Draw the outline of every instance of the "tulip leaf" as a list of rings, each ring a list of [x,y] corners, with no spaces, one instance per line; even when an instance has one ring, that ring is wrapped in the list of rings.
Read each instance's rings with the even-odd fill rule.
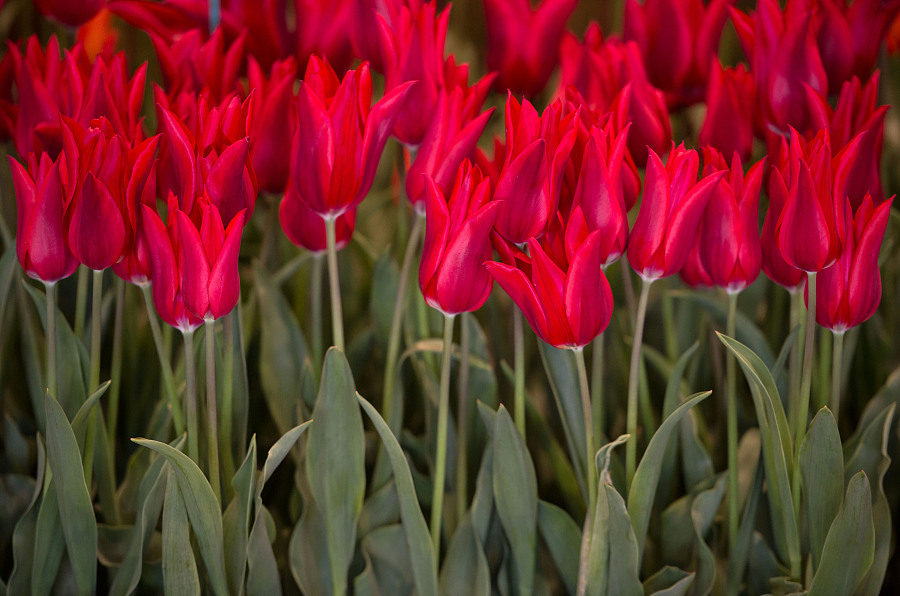
[[[280,437],[267,453],[267,457],[261,472],[257,487],[257,494],[261,493],[263,487],[288,454],[302,434],[307,430],[312,422],[312,420],[308,420],[290,430]]]
[[[50,594],[57,575],[66,546],[60,520],[56,483],[51,474],[46,477],[43,495],[37,515],[35,530],[33,553],[33,562],[37,562],[38,566],[33,566],[31,577],[32,594],[41,595]]]
[[[715,516],[718,511],[725,493],[727,476],[721,473],[712,487],[699,493],[693,500],[691,507],[691,518],[694,531],[694,539],[696,551],[696,561],[695,576],[692,593],[696,596],[705,596],[711,593],[715,581],[716,571],[716,560],[711,549],[703,538],[712,525]]]
[[[219,504],[208,482],[199,468],[187,455],[169,445],[148,439],[132,439],[135,443],[161,453],[171,465],[172,474],[177,482],[184,506],[207,570],[212,588],[217,595],[228,594],[228,589],[224,563],[223,528]]]
[[[750,551],[760,498],[762,493],[764,475],[763,466],[757,463],[754,475],[741,517],[738,535],[730,555],[726,585],[726,593],[736,594],[743,579]]]
[[[546,501],[538,501],[538,525],[542,538],[548,549],[568,593],[573,595],[576,591],[578,578],[578,565],[580,553],[581,530],[572,518],[562,509]]]
[[[493,489],[497,512],[511,548],[517,586],[519,594],[531,594],[534,585],[537,513],[537,482],[533,464],[525,443],[505,407],[501,405],[494,419],[493,446]]]
[[[400,512],[414,578],[416,593],[422,596],[436,596],[438,592],[437,572],[434,560],[434,549],[432,545],[428,528],[419,505],[408,463],[397,440],[391,432],[387,424],[373,406],[357,393],[358,401],[372,422],[381,439],[390,460],[394,475],[400,506]]]
[[[319,510],[314,499],[310,498],[305,505],[300,519],[294,528],[289,545],[289,560],[291,572],[302,593],[307,594],[331,594],[331,567],[329,559],[324,519],[322,514]]]
[[[637,468],[628,496],[628,510],[633,524],[639,553],[642,553],[663,461],[671,435],[684,415],[697,404],[709,396],[711,391],[693,394],[666,418],[651,440]]]
[[[393,524],[378,528],[366,535],[361,542],[361,549],[364,559],[370,563],[375,585],[378,593],[386,595],[415,595],[415,578],[409,564],[410,555],[405,537],[405,532],[401,524]]]
[[[440,588],[439,593],[444,596],[491,596],[491,578],[487,560],[480,542],[469,520],[458,526],[450,543],[440,574]]]
[[[649,578],[643,584],[643,589],[645,594],[653,596],[684,596],[692,585],[696,574],[671,566],[665,566]]]
[[[763,459],[766,475],[768,500],[771,510],[777,551],[782,558],[790,563],[791,575],[798,578],[800,571],[800,538],[792,498],[790,482],[790,464],[793,450],[788,423],[772,376],[760,358],[748,348],[731,338],[717,333],[720,340],[736,357],[750,385],[762,440]]]
[[[223,538],[228,584],[231,592],[238,595],[242,593],[248,557],[248,537],[250,529],[250,518],[256,490],[255,484],[256,470],[256,438],[253,434],[245,457],[231,481],[234,491],[234,495],[223,516]]]
[[[106,381],[99,386],[81,406],[76,413],[72,420],[71,426],[79,445],[82,446],[84,441],[84,436],[89,416],[100,397],[102,397],[110,386],[111,381]]]
[[[74,433],[60,404],[46,392],[45,397],[45,411],[47,427],[47,458],[55,481],[59,514],[70,562],[74,572],[78,592],[82,594],[94,594],[96,589],[97,547],[97,526],[91,499],[85,481],[80,453]]]
[[[162,568],[165,592],[169,594],[200,595],[200,586],[197,567],[191,546],[187,512],[181,494],[172,465],[167,465],[168,470],[163,514],[162,531],[163,536],[162,551]]]
[[[875,551],[875,531],[872,513],[872,501],[869,481],[864,471],[860,471],[850,480],[844,501],[828,532],[823,549],[820,564],[811,584],[809,592],[809,596],[851,596],[860,584],[873,563]]]
[[[7,594],[22,594],[31,593],[31,579],[33,566],[36,561],[45,562],[34,557],[38,513],[41,507],[46,465],[46,454],[40,434],[36,436],[37,455],[36,475],[32,497],[24,512],[16,523],[12,536],[12,549],[13,569],[8,579]]]
[[[377,259],[373,268],[370,304],[370,309],[377,333],[379,338],[386,344],[389,336],[394,308],[397,300],[399,281],[399,270],[389,249]]]
[[[617,491],[612,485],[604,483],[600,492],[605,493],[609,509],[609,570],[607,594],[613,594],[625,596],[641,596],[643,592],[639,577],[640,555],[637,541],[633,531],[633,524],[630,519],[627,511],[625,502]]]
[[[247,589],[248,596],[273,596],[281,594],[281,587],[276,559],[266,528],[264,516],[265,510],[258,501],[257,513],[249,536],[247,564],[248,564]]]
[[[470,508],[471,521],[476,535],[481,543],[485,544],[487,540],[494,506],[492,469],[493,471],[493,445],[489,442],[485,447],[475,486],[475,491]],[[479,402],[479,406],[483,405]]]
[[[827,533],[841,505],[844,485],[843,458],[839,431],[834,417],[828,408],[822,408],[815,416],[800,448],[800,468],[803,484],[802,492],[804,509],[807,519],[813,574],[818,568]]]
[[[326,353],[319,391],[313,415],[315,422],[310,428],[307,445],[306,470],[310,489],[324,520],[333,591],[339,595],[346,591],[348,571],[355,547],[357,526],[365,491],[364,433],[352,373],[344,355],[340,350],[333,348]]]

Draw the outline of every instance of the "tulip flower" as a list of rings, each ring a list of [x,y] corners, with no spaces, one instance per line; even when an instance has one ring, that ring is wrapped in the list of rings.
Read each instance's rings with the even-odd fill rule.
[[[679,276],[688,286],[698,289],[712,288],[716,285],[705,268],[701,252],[701,245],[700,241],[703,231],[703,226],[701,221],[697,230],[697,236],[693,241],[687,258],[683,267],[679,272]]]
[[[301,197],[313,211],[324,217],[335,217],[356,207],[370,190],[382,151],[412,83],[407,83],[393,90],[370,109],[372,85],[368,64],[346,74],[340,83],[327,61],[312,57],[301,85],[298,98],[298,129],[292,144],[291,163],[291,177]]]
[[[106,4],[106,0],[82,0],[75,2],[68,0],[34,0],[41,13],[58,21],[61,23],[70,27],[77,27],[82,25],[92,19]]]
[[[845,219],[845,241],[840,255],[835,264],[820,272],[816,279],[817,290],[816,317],[817,323],[837,333],[841,333],[868,320],[877,309],[881,295],[881,281],[878,266],[878,257],[889,216],[893,198],[876,205],[871,196],[866,196],[854,215],[849,213],[849,205],[844,205],[848,212]]]
[[[484,5],[487,29],[487,69],[499,72],[496,84],[498,90],[508,89],[515,93],[535,97],[543,90],[558,61],[558,48],[565,30],[566,22],[577,6],[577,0],[544,0],[533,10],[528,0],[485,0]]]
[[[492,280],[482,264],[491,258],[490,234],[500,203],[491,200],[490,181],[468,160],[460,166],[450,197],[446,199],[443,192],[433,179],[426,176],[425,206],[426,212],[426,229],[422,257],[419,270],[419,285],[427,304],[447,315],[475,311],[483,305],[491,292]]]
[[[14,159],[9,157],[15,192],[17,211],[16,251],[21,266],[30,277],[52,284],[71,275],[77,269],[78,263],[67,245],[64,218],[66,199],[60,172],[62,157],[54,161],[45,153],[38,156],[30,155],[27,169]]]
[[[756,91],[753,78],[743,65],[732,68],[723,68],[717,60],[711,67],[710,80],[706,93],[707,112],[699,136],[699,145],[715,147],[725,155],[730,155],[737,152],[743,161],[751,157],[754,135],[754,128],[753,116],[756,103]]]
[[[300,246],[316,254],[324,253],[327,249],[325,220],[318,214],[312,211],[299,196],[294,185],[289,183],[279,207],[279,216],[282,228],[285,234],[295,245]],[[342,250],[350,241],[354,230],[356,217],[356,209],[344,213],[336,219],[336,250]]]
[[[150,37],[156,51],[164,78],[167,97],[171,100],[182,92],[189,91],[197,95],[203,93],[208,95],[214,103],[222,102],[231,93],[237,90],[239,76],[244,68],[246,60],[246,37],[242,35],[226,46],[223,29],[216,29],[208,40],[204,40],[201,31],[194,29],[187,32],[173,42],[150,32]]]
[[[563,117],[561,102],[556,102],[539,115],[531,103],[524,99],[521,104],[509,93],[506,109],[506,137],[507,141],[505,161],[496,186],[495,199],[504,201],[499,211],[495,225],[496,230],[507,240],[516,244],[522,244],[532,237],[538,237],[544,233],[558,206],[564,170],[576,138],[575,113]]]
[[[632,268],[647,282],[673,275],[681,269],[687,257],[697,225],[716,186],[724,176],[724,172],[712,173],[697,181],[699,158],[695,150],[685,150],[684,145],[680,145],[670,154],[666,165],[651,149],[644,188],[644,198],[629,241],[628,256]]]
[[[769,205],[763,225],[761,234],[762,268],[768,278],[788,290],[791,294],[795,294],[805,285],[806,277],[803,272],[785,261],[778,248],[777,241],[777,226],[788,199],[788,190],[782,176],[775,174],[773,168],[768,187]]]
[[[248,60],[248,86],[254,96],[251,106],[250,120],[252,124],[247,132],[249,136],[250,158],[261,190],[274,194],[282,192],[288,183],[289,173],[289,162],[285,157],[290,153],[290,147],[296,127],[296,116],[293,91],[296,74],[296,62],[291,58],[274,64],[267,78],[254,58]]]
[[[711,0],[707,5],[700,0],[646,0],[642,5],[636,0],[625,0],[623,39],[638,43],[648,76],[653,85],[666,93],[669,106],[688,105],[700,101],[703,97],[710,71],[711,62],[717,62],[719,40],[728,14],[727,9],[735,0]]]

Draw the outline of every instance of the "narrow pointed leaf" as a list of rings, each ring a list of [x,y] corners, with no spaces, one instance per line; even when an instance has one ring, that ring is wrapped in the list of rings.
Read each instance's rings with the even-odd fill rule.
[[[162,524],[163,543],[162,550],[162,567],[165,590],[167,594],[182,594],[188,596],[201,594],[197,567],[191,547],[188,517],[175,475],[172,470],[173,466],[169,465]]]
[[[839,431],[834,417],[826,407],[817,413],[812,422],[800,449],[800,467],[803,484],[802,492],[804,509],[807,518],[813,573],[817,570],[828,531],[841,506],[844,486],[843,457]]]
[[[569,594],[575,594],[578,578],[578,566],[580,551],[581,532],[577,524],[563,509],[545,501],[538,501],[538,526],[543,540]]]
[[[247,587],[247,596],[277,596],[281,594],[281,587],[276,559],[266,528],[264,517],[264,509],[260,506],[251,530],[249,539]]]
[[[440,581],[440,593],[444,596],[491,596],[491,578],[487,560],[480,542],[477,537],[470,522],[466,521],[458,527],[451,541],[441,570]]]

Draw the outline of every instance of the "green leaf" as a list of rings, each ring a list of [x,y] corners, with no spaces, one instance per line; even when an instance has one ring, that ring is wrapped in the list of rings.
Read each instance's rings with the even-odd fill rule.
[[[106,392],[112,381],[106,381],[100,385],[80,407],[72,420],[71,426],[79,445],[82,446],[84,441],[84,436],[89,416],[94,407],[102,396]]]
[[[31,594],[40,596],[50,594],[58,573],[65,547],[65,540],[61,527],[56,484],[52,476],[45,482],[44,492],[37,515],[35,530],[33,552],[28,555],[32,558],[31,579]]]
[[[386,423],[374,407],[357,393],[357,399],[376,429],[388,454],[392,466],[400,504],[401,517],[415,581],[416,593],[422,596],[436,596],[438,592],[437,573],[434,560],[434,551],[427,525],[420,509],[408,464],[399,444]]]
[[[675,429],[682,418],[691,408],[709,396],[712,392],[709,391],[692,395],[667,418],[653,436],[637,468],[628,496],[628,511],[634,525],[635,536],[637,540],[638,552],[642,553],[662,464],[671,434]]]
[[[187,514],[174,471],[174,466],[167,465],[168,474],[162,524],[163,543],[162,548],[162,570],[166,594],[176,594],[188,596],[201,594],[197,568],[190,542],[190,534]]]
[[[316,504],[315,499],[309,499],[305,504],[301,518],[294,528],[289,545],[289,561],[291,572],[302,593],[307,594],[331,594],[331,567],[329,561],[324,519]]]
[[[300,389],[303,385],[302,373],[304,363],[309,357],[307,345],[296,317],[284,298],[281,291],[261,265],[257,264],[254,269],[260,313],[260,338],[259,367],[260,381],[267,406],[279,432],[283,434],[299,423],[296,407]]]
[[[844,501],[828,532],[822,553],[821,563],[814,577],[809,592],[810,596],[851,596],[864,577],[874,560],[875,546],[875,531],[872,514],[871,490],[866,474],[862,471],[851,478]]]
[[[268,450],[266,460],[263,466],[258,485],[257,493],[261,493],[262,489],[271,476],[288,454],[296,442],[313,421],[309,420],[293,428],[281,436],[272,447]]]
[[[394,306],[397,299],[399,279],[399,270],[389,250],[382,254],[375,263],[372,275],[371,297],[369,304],[372,317],[378,336],[386,344],[389,336]]]
[[[178,484],[183,503],[195,535],[200,552],[205,564],[213,590],[217,594],[228,594],[228,589],[224,566],[223,532],[222,519],[218,502],[208,482],[199,468],[188,456],[173,447],[156,441],[145,439],[132,439],[135,443],[154,450],[163,455],[171,465],[171,469]]]
[[[493,442],[494,446],[493,477],[493,489],[497,512],[510,545],[519,594],[531,594],[534,585],[537,513],[537,482],[533,464],[524,441],[505,407],[501,405],[494,420]]]
[[[683,388],[682,384],[684,373],[693,356],[695,355],[700,346],[699,341],[695,341],[679,358],[671,369],[666,375],[668,379],[665,393],[663,411],[663,419],[668,418],[670,414],[674,411],[679,404],[679,394]]]
[[[267,531],[264,516],[264,508],[259,504],[249,539],[249,548],[247,560],[249,570],[247,578],[247,590],[248,596],[273,596],[282,594],[277,563]]]
[[[493,465],[493,450],[490,442],[485,447],[478,475],[476,479],[475,491],[470,509],[471,521],[475,532],[482,544],[486,542],[490,528],[494,503],[493,496],[493,479],[492,475]],[[479,401],[479,406],[483,405]]]
[[[97,548],[97,527],[91,500],[85,481],[80,454],[75,436],[60,404],[50,394],[45,394],[45,411],[47,427],[47,457],[56,484],[59,513],[70,561],[75,576],[78,593],[93,594],[96,590]]]
[[[13,569],[8,579],[7,592],[11,594],[22,594],[31,593],[31,579],[32,569],[35,561],[34,550],[38,513],[40,509],[46,462],[46,453],[39,433],[36,438],[37,454],[36,476],[32,498],[26,509],[15,525],[12,536],[12,547]]]
[[[568,593],[575,594],[578,580],[578,565],[580,554],[581,531],[573,519],[562,509],[546,501],[538,501],[538,528],[554,562]]]
[[[839,431],[834,417],[828,408],[822,408],[815,416],[800,448],[800,467],[803,483],[802,487],[803,504],[807,519],[813,574],[818,569],[827,533],[841,506],[844,485],[843,476],[843,457]]]
[[[395,596],[412,596],[416,594],[415,587],[415,579],[409,564],[410,556],[403,526],[395,524],[378,528],[367,535],[361,542],[361,549],[364,555],[364,559],[371,563],[372,570],[377,588],[381,594]]]
[[[480,542],[470,522],[468,520],[459,525],[450,543],[440,575],[440,595],[445,596],[491,596],[491,578],[487,560]]]
[[[716,333],[720,340],[736,357],[750,385],[761,435],[768,496],[777,551],[782,558],[790,563],[791,576],[799,576],[801,563],[800,556],[800,539],[797,527],[797,518],[793,506],[790,482],[792,455],[793,450],[789,427],[778,392],[771,374],[759,357],[742,344],[724,335]]]
[[[629,517],[624,500],[612,485],[604,483],[601,492],[605,492],[609,508],[609,565],[608,588],[607,594],[611,595],[632,596],[643,596],[643,591],[639,576],[640,554],[637,541],[633,531],[633,525]]]
[[[757,463],[752,483],[749,489],[749,493],[742,513],[738,535],[731,553],[726,581],[726,594],[737,594],[746,569],[752,541],[759,503],[761,497],[764,477],[763,466]]]
[[[705,596],[711,593],[715,581],[716,571],[716,561],[712,551],[706,542],[704,536],[709,530],[718,511],[725,493],[727,476],[723,473],[719,475],[713,487],[699,493],[693,500],[691,507],[691,518],[694,531],[696,554],[695,576],[692,592],[693,596]]]
[[[672,566],[665,566],[643,583],[644,594],[655,596],[684,596],[692,585],[694,580],[695,574],[683,570]]]
[[[357,524],[365,492],[364,432],[351,371],[342,352],[333,347],[326,353],[321,382],[313,417],[315,421],[309,432],[307,447],[307,476],[310,488],[324,519],[334,593],[342,594],[346,591],[348,571],[355,547]]]
[[[256,438],[253,434],[245,457],[235,474],[231,482],[234,491],[234,495],[223,516],[223,540],[229,589],[235,594],[242,594],[248,556],[248,539],[250,528],[250,517],[256,491],[255,483],[256,469]]]

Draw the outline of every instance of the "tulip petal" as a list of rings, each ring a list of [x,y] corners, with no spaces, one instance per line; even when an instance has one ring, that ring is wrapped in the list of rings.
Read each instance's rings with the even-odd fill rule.
[[[645,178],[643,200],[629,239],[628,256],[631,265],[639,275],[659,275],[662,271],[655,271],[655,257],[665,238],[667,220],[669,205],[669,188],[667,171],[658,155],[650,149]]]
[[[182,210],[176,213],[178,230],[180,235],[183,264],[181,283],[181,289],[185,306],[191,313],[202,319],[208,315],[210,310],[209,288],[210,266],[206,256],[200,234],[191,220]]]
[[[549,343],[549,329],[548,322],[540,301],[533,285],[521,270],[505,264],[494,261],[488,261],[483,264],[494,279],[510,297],[520,309],[536,334]]]
[[[298,127],[292,147],[291,164],[291,177],[300,194],[311,208],[321,215],[329,215],[336,207],[328,203],[330,179],[335,158],[336,144],[335,133],[332,122],[325,108],[320,100],[305,83],[301,82],[298,97]]]
[[[575,254],[567,273],[565,295],[565,309],[569,325],[573,335],[575,346],[582,347],[590,342],[608,326],[612,314],[613,300],[611,289],[602,269],[601,246],[603,232],[598,230],[590,234]]]
[[[421,260],[419,270],[419,282],[424,294],[426,289],[431,283],[441,265],[449,234],[449,210],[442,192],[432,179],[425,176],[425,190],[426,227]]]
[[[670,215],[670,220],[665,240],[664,257],[664,270],[663,277],[676,273],[683,265],[695,236],[699,220],[714,190],[724,176],[726,172],[717,172],[708,176],[692,187]]]
[[[241,210],[230,222],[225,232],[225,239],[221,251],[212,267],[209,278],[209,294],[210,308],[213,318],[217,319],[229,313],[236,305],[240,296],[240,283],[238,267],[238,258],[246,210]]]
[[[529,247],[532,260],[532,280],[538,297],[547,318],[549,343],[558,347],[571,344],[573,337],[566,312],[565,297],[566,275],[547,254],[538,242],[532,238],[529,242]]]
[[[797,174],[797,179],[790,192],[777,226],[777,246],[784,260],[792,266],[807,272],[817,272],[826,265],[830,247],[830,232],[826,217],[822,210],[822,206],[815,195],[815,187],[808,167],[801,161]]]
[[[552,210],[546,201],[546,195],[543,191],[546,183],[545,142],[542,138],[534,141],[518,154],[503,170],[495,191],[495,199],[503,202],[495,224],[496,229],[504,238],[516,244],[522,244],[532,237],[540,236],[546,227]]]
[[[68,241],[70,249],[77,259],[89,268],[95,270],[102,270],[108,268],[120,259],[125,248],[126,234],[125,225],[121,212],[108,188],[93,175],[90,171],[85,180],[81,193],[73,202],[68,232]]]

